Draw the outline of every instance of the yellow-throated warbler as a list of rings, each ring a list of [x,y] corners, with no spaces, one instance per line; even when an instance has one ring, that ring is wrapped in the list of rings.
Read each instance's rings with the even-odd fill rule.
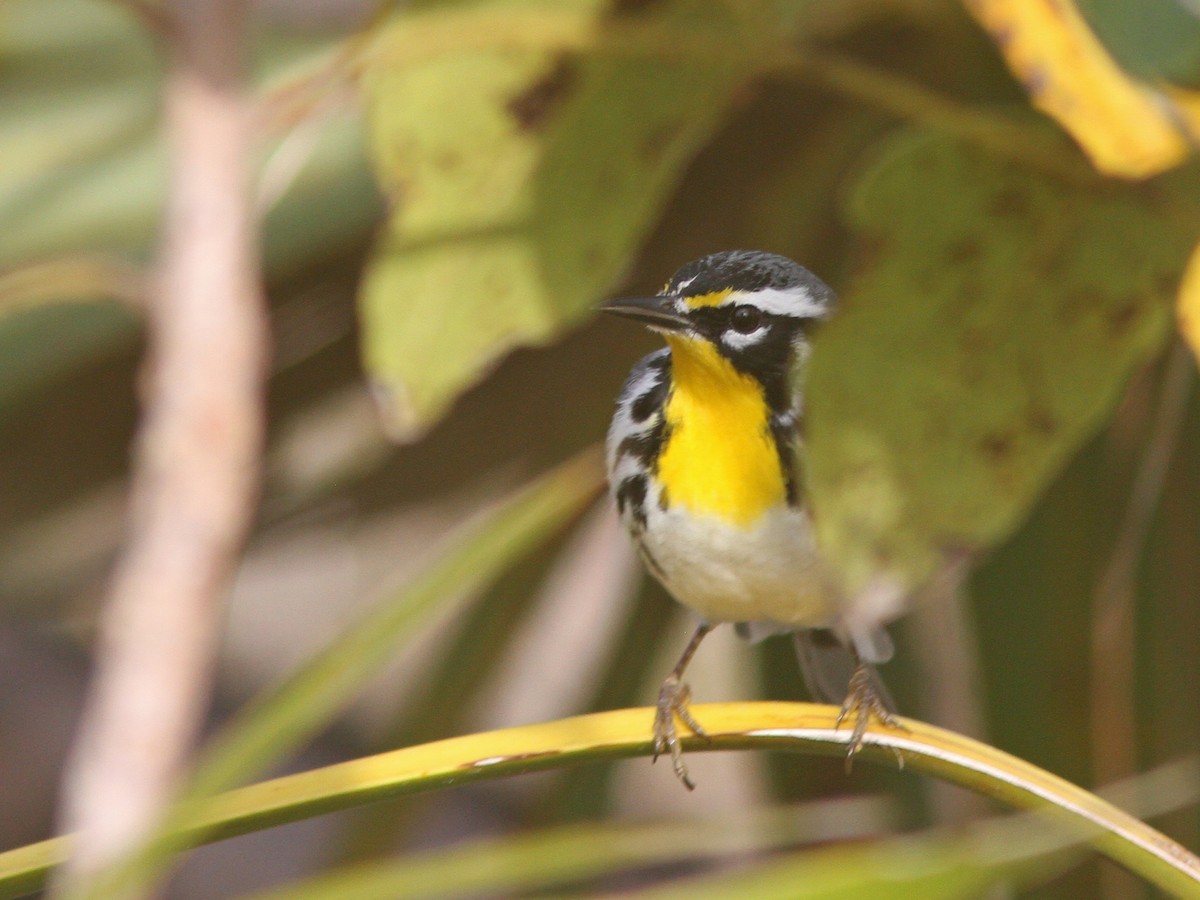
[[[676,715],[698,736],[705,732],[688,710],[690,693],[681,675],[704,637],[717,623],[732,622],[746,638],[791,631],[808,688],[822,700],[844,702],[843,715],[856,710],[850,753],[858,748],[871,713],[892,724],[882,685],[870,666],[891,656],[891,643],[875,621],[859,622],[848,616],[818,551],[804,492],[801,429],[803,372],[809,355],[809,331],[832,314],[836,301],[831,289],[809,271],[783,256],[757,251],[729,251],[710,255],[683,266],[656,297],[608,301],[604,310],[642,322],[665,337],[668,347],[646,356],[633,369],[622,390],[607,439],[607,468],[612,495],[647,567],[677,600],[699,614],[701,623],[659,694],[654,734],[656,755],[669,750],[678,776],[691,789],[678,738]]]

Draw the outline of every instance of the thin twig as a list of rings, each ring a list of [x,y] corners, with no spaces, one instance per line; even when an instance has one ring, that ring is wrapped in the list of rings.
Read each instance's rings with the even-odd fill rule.
[[[959,583],[940,592],[915,606],[911,616],[911,630],[919,649],[917,656],[922,674],[922,691],[927,717],[963,734],[982,740],[986,740],[986,734],[980,657],[971,607]],[[932,781],[928,788],[933,811],[939,824],[956,827],[985,816],[989,808],[981,798],[941,781]]]
[[[1159,399],[1142,459],[1139,463],[1114,549],[1094,589],[1091,622],[1091,717],[1094,781],[1105,784],[1130,775],[1137,770],[1135,699],[1135,581],[1146,538],[1160,500],[1170,460],[1177,445],[1191,387],[1194,359],[1182,341],[1176,341],[1167,361],[1160,388]],[[1132,882],[1115,873],[1105,876],[1103,896],[1126,896]]]
[[[785,54],[778,59],[778,70],[807,78],[848,97],[881,110],[902,120],[944,131],[995,155],[1067,183],[1092,188],[1104,183],[1104,179],[1071,152],[1068,145],[1056,134],[1048,134],[1031,127],[1029,123],[984,107],[960,103],[893,72],[878,69],[841,54],[807,48],[798,52]]]
[[[325,118],[330,108],[345,105],[347,100],[356,97],[364,69],[364,61],[368,50],[400,6],[399,0],[383,0],[358,30],[343,40],[329,56],[302,73],[272,88],[259,99],[255,113],[256,130],[263,137],[285,136],[309,120]]]
[[[173,165],[157,293],[148,311],[148,388],[136,447],[128,540],[116,569],[100,627],[95,678],[66,777],[62,825],[80,834],[61,889],[86,891],[87,878],[117,861],[153,827],[170,795],[205,710],[222,596],[246,531],[257,494],[263,425],[262,392],[265,349],[265,320],[248,187],[247,124],[240,81],[244,4],[241,0],[174,0],[170,68],[164,98]]]
[[[1101,784],[1127,776],[1137,768],[1133,739],[1133,672],[1132,645],[1134,588],[1137,565],[1162,491],[1169,462],[1176,446],[1191,387],[1194,362],[1187,348],[1178,341],[1167,361],[1155,415],[1144,454],[1138,466],[1116,544],[1094,591],[1092,626],[1093,709],[1092,713],[1095,780]]]

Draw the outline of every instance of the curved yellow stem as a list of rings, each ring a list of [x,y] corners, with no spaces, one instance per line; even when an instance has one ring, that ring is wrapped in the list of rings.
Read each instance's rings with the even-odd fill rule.
[[[255,784],[198,803],[181,833],[189,844],[204,843],[380,799],[524,772],[553,769],[583,761],[650,755],[653,709],[620,710],[453,738],[397,750]],[[903,729],[870,728],[861,751],[862,760],[904,767],[972,789],[1020,809],[1044,810],[1102,853],[1172,894],[1200,896],[1200,858],[1113,804],[1031,764],[975,740],[910,719],[900,719]],[[838,709],[825,705],[763,702],[695,705],[691,711],[709,732],[709,740],[689,736],[684,741],[686,751],[756,749],[832,755],[844,754],[851,730],[836,728]],[[60,838],[0,854],[0,898],[36,889],[49,869],[66,857],[68,838]]]

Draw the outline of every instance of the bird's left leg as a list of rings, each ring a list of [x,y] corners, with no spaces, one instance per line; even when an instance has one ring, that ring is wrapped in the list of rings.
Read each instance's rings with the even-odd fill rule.
[[[691,714],[689,707],[691,697],[688,685],[682,681],[683,673],[705,636],[711,631],[713,626],[705,623],[698,627],[673,670],[661,685],[658,698],[654,728],[654,761],[664,752],[670,752],[675,774],[690,791],[696,787],[690,778],[682,756],[682,750],[675,721],[676,715],[696,736],[707,737],[707,733]]]

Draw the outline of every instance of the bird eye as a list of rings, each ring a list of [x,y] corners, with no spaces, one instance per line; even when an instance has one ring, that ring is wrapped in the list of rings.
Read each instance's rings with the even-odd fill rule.
[[[735,308],[732,312],[730,321],[733,329],[742,334],[750,334],[759,328],[762,322],[762,312],[753,306],[743,305]]]

